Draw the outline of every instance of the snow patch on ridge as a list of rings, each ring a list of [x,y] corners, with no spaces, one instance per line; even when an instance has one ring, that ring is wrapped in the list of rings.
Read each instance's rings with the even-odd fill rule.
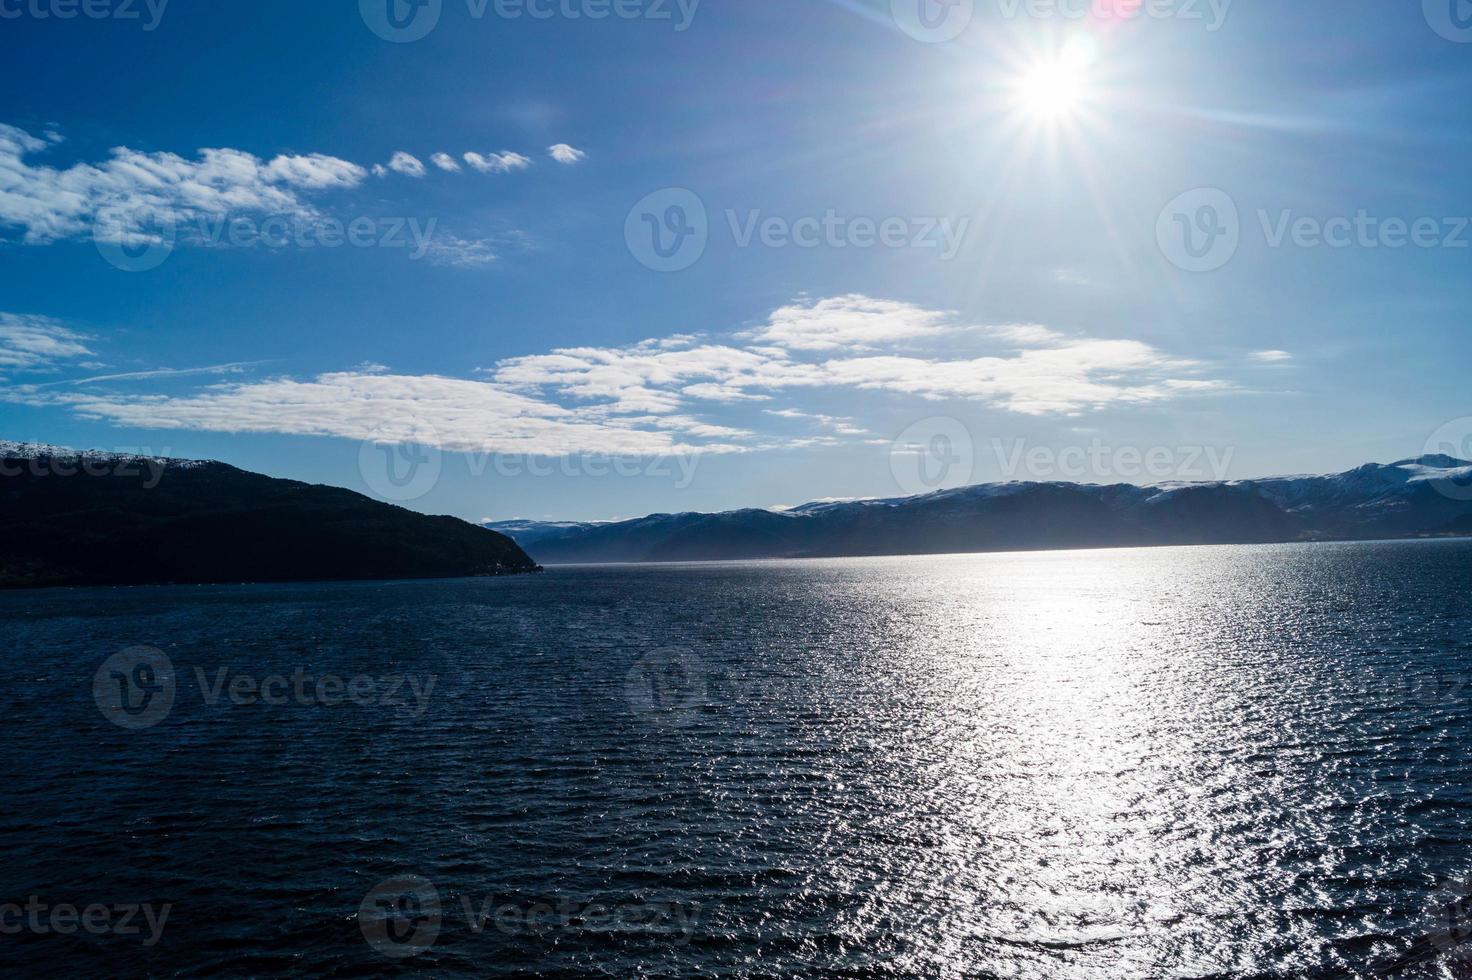
[[[0,459],[39,459],[52,458],[104,463],[131,463],[148,462],[178,469],[191,469],[211,465],[211,461],[89,450],[80,450],[44,443],[27,443],[0,439]]]

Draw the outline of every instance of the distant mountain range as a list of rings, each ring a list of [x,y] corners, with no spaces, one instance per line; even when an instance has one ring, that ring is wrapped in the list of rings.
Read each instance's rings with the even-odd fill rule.
[[[1341,474],[1224,482],[1163,484],[1154,486],[1014,482],[971,486],[912,497],[810,504],[786,510],[742,510],[723,513],[656,514],[640,519],[609,523],[491,522],[486,528],[507,535],[544,563],[600,563],[896,555],[1202,544],[1260,543],[1472,535],[1472,463],[1441,454],[1387,464],[1369,464]]]
[[[0,587],[172,583],[217,583],[465,577],[537,571],[537,565],[512,540],[452,517],[430,517],[376,501],[347,490],[265,477],[221,463],[69,451],[56,447],[0,442]]]

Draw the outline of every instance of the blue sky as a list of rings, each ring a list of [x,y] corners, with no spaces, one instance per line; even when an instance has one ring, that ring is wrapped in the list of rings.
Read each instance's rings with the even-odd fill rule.
[[[1462,0],[1404,4],[1178,0],[1075,2],[856,0],[658,2],[581,0],[539,0],[539,18],[475,0],[442,0],[433,29],[417,41],[385,41],[387,0],[130,3],[0,0],[0,47],[8,67],[0,118],[0,438],[218,459],[272,475],[351,487],[425,511],[475,518],[600,518],[920,491],[908,458],[945,447],[944,481],[1066,477],[1103,482],[1327,471],[1414,455],[1463,417],[1472,287],[1472,181],[1468,180],[1472,12]],[[411,30],[434,12],[394,0]],[[1162,469],[1131,465],[1153,450]],[[1089,451],[1082,471],[1057,467]]]

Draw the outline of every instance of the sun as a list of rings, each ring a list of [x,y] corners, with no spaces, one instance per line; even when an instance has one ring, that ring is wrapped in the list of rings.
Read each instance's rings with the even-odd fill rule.
[[[1095,59],[1095,48],[1087,38],[1075,38],[1056,51],[1023,68],[1012,84],[1012,97],[1015,109],[1030,120],[1041,123],[1059,123],[1074,118],[1086,107],[1091,94],[1090,71]]]

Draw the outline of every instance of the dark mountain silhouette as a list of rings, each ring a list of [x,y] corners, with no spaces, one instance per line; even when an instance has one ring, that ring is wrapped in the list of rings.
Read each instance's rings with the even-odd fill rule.
[[[512,574],[538,570],[536,565],[512,540],[452,517],[430,517],[379,502],[347,490],[271,478],[215,463],[71,452],[53,448],[0,444],[0,587],[172,583],[217,583],[426,578]]]
[[[1346,540],[1472,534],[1472,463],[1445,456],[1426,456],[1386,465],[1371,464],[1337,475],[1151,486],[1014,483],[978,485],[913,497],[805,505],[785,511],[744,510],[718,514],[659,514],[631,521],[589,524],[516,521],[487,524],[490,529],[507,534],[542,561],[550,563],[596,563],[919,554],[1170,545]]]

